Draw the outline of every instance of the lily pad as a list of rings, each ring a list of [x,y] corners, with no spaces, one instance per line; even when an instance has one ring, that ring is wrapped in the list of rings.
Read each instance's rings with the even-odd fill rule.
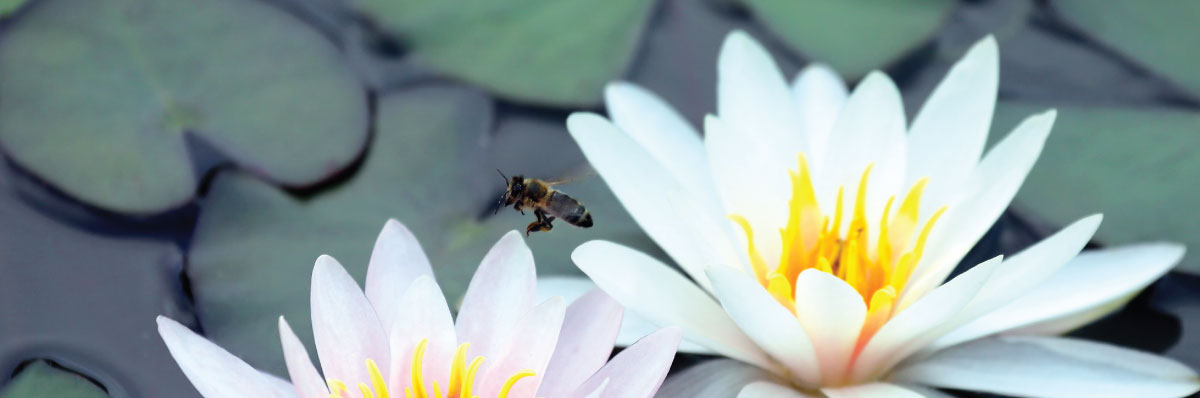
[[[70,371],[55,367],[44,361],[35,361],[23,368],[9,384],[0,390],[0,398],[108,398],[107,393],[100,387],[83,377]]]
[[[871,70],[885,67],[929,41],[939,29],[957,2],[950,0],[929,0],[907,1],[875,0],[840,1],[816,0],[739,0],[760,20],[772,30],[787,44],[810,60],[827,63],[849,80],[858,79]]]
[[[583,160],[560,121],[516,114],[495,121],[492,103],[484,94],[463,88],[427,86],[411,89],[379,99],[377,133],[362,168],[341,186],[308,199],[299,199],[242,173],[219,174],[203,204],[192,247],[188,271],[200,321],[208,337],[258,368],[282,372],[284,368],[278,342],[277,317],[284,314],[302,339],[311,344],[309,289],[312,264],[320,253],[335,256],[362,283],[372,245],[387,218],[397,218],[412,230],[431,259],[436,277],[451,303],[458,302],[483,254],[508,230],[523,228],[533,217],[507,209],[493,217],[492,208],[504,187],[496,167],[508,173],[550,178],[565,175]],[[579,274],[568,258],[571,250],[588,239],[610,239],[652,251],[653,246],[617,202],[599,178],[593,176],[560,188],[583,202],[595,218],[595,227],[584,230],[559,222],[551,232],[536,233],[527,239],[535,254],[540,275]],[[499,133],[490,134],[495,123]]]
[[[623,73],[632,58],[653,5],[654,0],[611,0],[600,3],[588,0],[548,0],[476,1],[467,6],[458,2],[436,1],[354,0],[359,9],[384,29],[399,36],[418,60],[449,75],[484,87],[498,95],[515,101],[554,105],[594,105],[600,102],[603,86]]]
[[[22,7],[28,0],[0,0],[0,19],[16,11]]]
[[[367,119],[366,95],[352,71],[340,62],[337,50],[330,41],[289,14],[261,2],[245,0],[178,1],[48,0],[34,4],[14,22],[0,42],[0,141],[13,160],[67,194],[104,209],[133,214],[154,213],[182,205],[192,199],[198,178],[188,144],[193,138],[213,148],[243,168],[269,181],[289,186],[308,186],[332,175],[354,160],[365,143]]]
[[[1194,155],[1200,152],[1200,112],[1185,110],[1066,106],[1007,102],[999,105],[992,132],[1007,132],[1026,115],[1052,107],[1058,108],[1058,118],[1042,153],[1018,195],[1015,204],[1022,213],[1034,215],[1056,225],[1065,225],[1088,214],[1102,212],[1106,217],[1094,239],[1109,245],[1161,240],[1182,242],[1190,247],[1200,247],[1200,214],[1195,211],[1196,198],[1200,198],[1200,159]],[[1188,255],[1179,269],[1200,272],[1200,256]],[[992,134],[993,141],[1004,134]]]
[[[1051,3],[1052,8],[1070,24],[1130,57],[1137,63],[1163,75],[1174,82],[1191,91],[1193,98],[1200,98],[1200,55],[1194,41],[1185,39],[1195,37],[1197,21],[1200,21],[1200,2],[1185,0],[1166,0],[1149,2],[1133,0],[1122,0],[1106,1],[1102,7],[1093,2],[1077,0],[1058,0]]]

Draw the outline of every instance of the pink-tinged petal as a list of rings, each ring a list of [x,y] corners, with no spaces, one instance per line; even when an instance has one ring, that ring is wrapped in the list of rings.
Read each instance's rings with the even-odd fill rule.
[[[576,248],[572,254],[575,264],[602,289],[626,308],[626,312],[635,312],[652,323],[665,326],[680,326],[688,339],[729,357],[737,359],[769,369],[778,370],[779,366],[769,359],[765,353],[742,332],[719,304],[703,290],[666,265],[647,255],[624,246],[605,241],[594,240],[585,243]]]
[[[509,231],[487,253],[475,273],[465,294],[456,322],[456,328],[459,341],[471,343],[470,357],[481,355],[492,359],[504,346],[520,318],[533,308],[536,291],[536,278],[533,255],[518,231]]]
[[[537,285],[537,302],[544,301],[554,296],[562,296],[567,303],[571,303],[590,291],[599,287],[586,277],[563,276],[547,276],[538,278]],[[630,345],[660,328],[645,319],[630,311],[625,311],[620,323],[620,328],[613,345],[623,347]],[[685,339],[680,344],[677,352],[711,355],[718,355],[712,350]]]
[[[294,385],[293,391],[303,398],[326,398],[329,394],[326,384],[312,363],[307,351],[282,315],[279,319],[279,327],[283,352],[286,365],[291,381],[290,387]]]
[[[965,255],[986,232],[1009,205],[1040,153],[1056,117],[1055,111],[1051,110],[1026,119],[990,150],[972,174],[962,191],[964,199],[949,207],[932,231],[925,249],[925,254],[910,278],[909,285],[900,300],[897,308],[906,308],[930,290],[940,285]]]
[[[564,396],[573,391],[607,362],[613,349],[613,344],[620,328],[623,310],[619,303],[596,288],[570,304],[567,308],[559,338],[542,383],[535,396],[542,397]]]
[[[697,198],[672,177],[644,148],[606,119],[592,113],[575,113],[568,117],[567,128],[590,163],[638,224],[683,270],[706,286],[702,270],[713,261],[741,262],[740,249],[735,249],[733,234],[725,213],[714,207],[707,198]],[[707,242],[703,246],[695,242]]]
[[[278,390],[255,369],[238,358],[170,318],[159,316],[157,320],[159,333],[180,368],[200,394],[206,398],[238,398],[248,396],[277,397]]]
[[[873,165],[867,189],[867,217],[871,220],[879,219],[888,198],[909,187],[903,186],[905,169],[906,125],[902,101],[898,90],[890,78],[877,71],[868,74],[852,92],[838,116],[829,139],[823,163],[814,166],[814,183],[822,211],[829,213],[835,208],[838,186],[845,186],[843,205],[845,209],[853,209],[859,182],[868,165]],[[846,222],[841,233],[845,235],[850,225]],[[877,229],[868,229],[869,233],[878,234]]]
[[[829,398],[924,398],[924,396],[916,392],[897,385],[885,383],[870,383],[845,387],[829,388],[820,389]]]
[[[1184,246],[1168,243],[1150,243],[1083,252],[1047,280],[1014,301],[950,333],[933,344],[930,348],[941,348],[988,335],[1005,332],[1051,334],[1063,333],[1115,310],[1129,298],[1169,271],[1184,255]],[[1062,324],[1055,321],[1068,320]]]
[[[299,397],[297,395],[297,388],[290,382],[272,374],[260,371],[259,370],[259,375],[269,387],[273,390],[273,395],[270,397],[281,398],[303,398],[303,396]]]
[[[743,331],[773,358],[786,367],[789,373],[804,385],[813,387],[821,385],[821,374],[813,342],[795,315],[781,305],[751,277],[738,271],[725,267],[714,267],[709,269],[709,277],[713,282],[715,292],[722,305]]]
[[[699,133],[680,115],[659,97],[643,88],[631,83],[619,82],[610,84],[606,87],[605,94],[607,109],[612,121],[642,147],[677,181],[695,196],[716,198],[702,139]]]
[[[967,180],[980,159],[991,123],[997,95],[999,72],[999,59],[997,41],[989,35],[972,46],[962,58],[952,66],[946,76],[933,91],[924,105],[913,120],[908,135],[908,162],[906,186],[910,186],[922,178],[930,178],[922,198],[920,214],[930,215],[949,202]]]
[[[1015,396],[1112,398],[1125,397],[1183,397],[1200,391],[1200,377],[1191,369],[1176,361],[1152,354],[1080,339],[1032,336],[1008,336],[983,339],[952,347],[898,369],[892,376],[897,380],[940,387],[988,392]]]
[[[579,391],[590,391],[607,382],[609,383],[601,396],[614,398],[635,397],[652,397],[658,391],[672,364],[676,348],[681,339],[681,330],[675,326],[660,330],[642,339],[619,353],[593,375],[580,385]]]
[[[385,329],[385,335],[389,333],[393,323],[406,309],[399,306],[399,302],[411,283],[421,276],[432,276],[431,265],[415,236],[401,223],[393,219],[389,219],[378,236],[369,263],[365,285],[365,292]]]
[[[720,51],[718,62],[717,113],[722,120],[726,121],[741,139],[752,141],[767,151],[763,155],[773,157],[776,162],[794,162],[796,154],[806,150],[806,140],[801,129],[802,124],[797,114],[788,84],[769,53],[757,42],[743,31],[732,31],[726,38]]]
[[[533,371],[534,375],[519,380],[509,392],[509,397],[533,397],[546,374],[546,368],[555,349],[563,323],[566,304],[561,297],[554,297],[528,311],[519,321],[503,351],[493,357],[486,357],[490,364],[486,363],[476,387],[481,397],[494,397],[507,379],[519,371],[528,369]],[[467,356],[474,357],[475,353]]]
[[[815,269],[809,269],[802,272],[797,278],[795,286],[795,316],[810,338],[820,366],[820,374],[824,385],[836,384],[843,381],[867,312],[866,304],[854,288],[835,276]]]
[[[364,360],[369,358],[378,362],[382,372],[386,375],[390,356],[387,337],[373,308],[354,280],[336,260],[329,256],[323,255],[317,259],[312,276],[311,299],[312,322],[316,347],[323,373],[327,379],[337,379],[352,385],[361,382],[370,382],[369,374]]]
[[[737,398],[817,398],[816,396],[805,394],[790,387],[783,385],[767,381],[757,381],[746,385],[738,393]]]
[[[782,383],[787,383],[777,376],[762,369],[742,362],[728,359],[718,359],[704,362],[690,367],[680,372],[670,375],[659,390],[657,396],[668,398],[726,398],[735,396],[748,384],[763,381]]]
[[[599,398],[603,397],[604,392],[607,388],[610,381],[606,379],[597,387],[590,392],[578,391],[572,396],[587,398]]]
[[[984,284],[1002,261],[1002,257],[995,257],[970,269],[934,290],[911,306],[895,315],[881,327],[863,348],[853,364],[850,377],[851,381],[863,381],[876,380],[886,371],[922,347],[950,330],[945,324],[950,321],[972,302]]]
[[[799,72],[792,84],[793,99],[797,106],[799,117],[801,121],[803,134],[808,140],[808,155],[812,164],[822,164],[828,140],[839,112],[846,102],[848,95],[847,87],[835,70],[824,64],[811,64]]]
[[[389,378],[388,386],[405,386],[411,384],[412,359],[413,351],[423,339],[428,339],[422,367],[423,375],[430,380],[438,380],[440,385],[447,386],[451,361],[459,343],[456,337],[455,327],[442,291],[432,276],[421,276],[411,284],[398,304],[405,311],[399,314],[390,334],[391,362]]]

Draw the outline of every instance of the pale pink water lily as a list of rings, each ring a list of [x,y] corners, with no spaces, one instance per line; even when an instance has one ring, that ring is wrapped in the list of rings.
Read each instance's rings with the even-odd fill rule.
[[[821,65],[808,66],[789,86],[767,52],[745,33],[735,32],[727,37],[718,59],[718,110],[705,119],[703,138],[665,102],[633,84],[615,83],[606,92],[610,120],[590,112],[570,115],[567,126],[588,159],[628,211],[687,276],[645,254],[607,241],[589,241],[573,252],[575,263],[602,289],[651,324],[682,326],[687,347],[732,358],[758,368],[761,377],[716,377],[732,360],[705,367],[706,376],[682,379],[685,384],[724,379],[692,393],[746,396],[908,397],[938,394],[928,386],[976,390],[1021,396],[1156,397],[1185,396],[1200,389],[1196,372],[1170,359],[1105,344],[1055,336],[1110,313],[1171,268],[1184,253],[1181,246],[1164,242],[1079,253],[1101,223],[1100,215],[1084,218],[1013,257],[988,260],[947,281],[953,268],[1005,210],[1038,157],[1057,114],[1052,110],[1029,117],[983,154],[997,94],[998,48],[991,36],[979,41],[954,65],[911,123],[907,121],[898,89],[884,73],[871,72],[850,93],[833,71]]]
[[[677,328],[665,328],[647,336],[609,360],[623,311],[617,303],[600,291],[591,291],[568,306],[560,296],[536,303],[534,257],[517,232],[508,233],[495,244],[479,266],[469,286],[457,319],[453,319],[426,257],[412,233],[400,223],[390,219],[379,236],[371,256],[364,292],[334,258],[321,255],[313,269],[311,299],[312,322],[323,378],[310,360],[308,353],[282,316],[279,325],[284,355],[291,383],[258,370],[169,318],[158,317],[159,332],[185,375],[205,398],[260,397],[344,398],[357,397],[499,397],[650,397],[659,388],[671,364],[681,334]]]

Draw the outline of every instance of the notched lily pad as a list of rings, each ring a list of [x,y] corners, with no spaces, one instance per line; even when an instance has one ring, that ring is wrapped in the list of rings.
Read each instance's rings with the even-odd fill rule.
[[[197,180],[184,135],[190,134],[221,152],[243,168],[273,182],[289,186],[307,186],[333,174],[354,159],[365,143],[367,118],[366,96],[355,76],[340,60],[334,44],[294,17],[261,2],[242,0],[212,0],[204,2],[95,0],[47,0],[33,4],[8,30],[0,42],[0,143],[13,160],[71,196],[112,211],[140,214],[154,213],[184,204],[192,198]]]
[[[1112,245],[1148,241],[1177,241],[1192,247],[1200,247],[1200,213],[1194,212],[1196,200],[1200,195],[1200,157],[1200,113],[1194,111],[1111,107],[1056,106],[1051,104],[1000,103],[992,132],[1007,132],[1023,117],[1051,107],[1058,107],[1058,118],[1039,159],[1016,198],[1016,204],[1023,213],[1034,215],[1056,225],[1064,225],[1092,213],[1103,212],[1105,218],[1095,238],[1099,242]],[[1190,254],[1184,258],[1180,270],[1200,273],[1200,256]],[[993,133],[993,141],[1004,134]]]
[[[510,116],[494,123],[492,102],[480,92],[448,87],[420,87],[381,98],[376,136],[362,168],[340,187],[302,201],[240,172],[218,176],[203,204],[191,252],[188,271],[200,320],[208,337],[261,369],[283,372],[276,318],[284,314],[302,339],[311,342],[309,291],[312,263],[320,253],[334,255],[362,283],[371,248],[386,219],[397,218],[412,230],[431,259],[438,281],[452,304],[459,300],[484,253],[508,230],[521,229],[533,219],[532,213],[523,217],[509,209],[493,217],[492,207],[504,187],[495,169],[547,178],[561,176],[583,159],[558,120],[551,122],[528,116]],[[526,241],[533,247],[540,275],[579,273],[569,260],[569,252],[588,239],[611,239],[650,251],[653,247],[597,176],[561,187],[584,202],[595,217],[595,228],[578,229],[560,222],[550,233],[538,233]],[[490,135],[493,124],[499,124],[499,134]]]
[[[751,10],[752,14],[770,28],[787,44],[810,60],[826,63],[849,79],[858,79],[871,70],[885,67],[926,42],[936,33],[957,2],[949,0],[892,1],[888,0],[835,1],[816,0],[738,0]]]
[[[0,398],[107,398],[108,394],[102,388],[84,377],[67,370],[56,367],[44,361],[39,360],[31,363],[21,369],[14,379],[2,389],[0,389]]]
[[[587,0],[533,0],[472,2],[469,7],[457,2],[433,1],[353,0],[359,9],[384,29],[398,35],[410,48],[417,60],[456,78],[480,85],[499,95],[516,101],[556,105],[594,105],[600,101],[604,84],[619,77],[632,58],[653,5],[654,0],[612,0],[599,3]]]

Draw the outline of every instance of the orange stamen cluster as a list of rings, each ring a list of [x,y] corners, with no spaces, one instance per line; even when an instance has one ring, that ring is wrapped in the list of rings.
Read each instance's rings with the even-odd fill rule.
[[[860,179],[853,209],[847,220],[843,210],[844,187],[839,187],[832,219],[820,210],[805,156],[800,154],[798,171],[789,171],[792,187],[788,222],[781,231],[782,253],[777,264],[772,268],[755,247],[752,226],[743,216],[731,215],[731,219],[740,225],[747,236],[749,256],[755,275],[762,286],[785,307],[795,313],[795,283],[799,274],[806,269],[815,269],[837,276],[855,289],[862,297],[868,308],[867,317],[859,337],[859,349],[894,313],[894,306],[914,268],[921,257],[925,242],[933,226],[946,208],[941,208],[930,217],[918,231],[918,210],[927,179],[922,179],[913,185],[892,214],[897,197],[889,197],[878,223],[870,223],[866,214],[867,185],[872,166],[868,166]],[[870,228],[879,228],[877,238],[872,242]],[[845,235],[841,233],[843,222],[849,223]]]

